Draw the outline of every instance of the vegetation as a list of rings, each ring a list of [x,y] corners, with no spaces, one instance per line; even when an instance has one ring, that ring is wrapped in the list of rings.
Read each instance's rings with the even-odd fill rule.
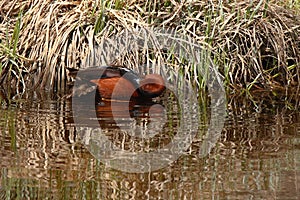
[[[284,1],[262,0],[245,1],[240,0],[220,1],[184,1],[180,2],[175,0],[145,1],[133,0],[129,1],[119,0],[111,0],[93,1],[89,0],[73,1],[40,1],[36,0],[22,1],[15,1],[1,0],[0,33],[0,84],[6,90],[17,93],[34,88],[46,89],[58,93],[67,93],[69,82],[73,79],[68,74],[72,71],[82,67],[91,50],[96,49],[101,40],[120,33],[125,29],[132,29],[138,27],[146,27],[175,28],[178,32],[187,34],[205,48],[224,80],[225,84],[230,91],[261,89],[283,89],[299,87],[300,46],[300,17],[298,16],[300,5],[300,1]],[[181,59],[176,59],[171,55],[167,55],[171,60],[171,66],[178,65],[185,64]],[[198,78],[197,71],[188,66],[186,73],[189,77]],[[149,60],[154,58],[146,53]],[[204,84],[196,81],[199,87]],[[167,54],[173,53],[169,50]]]

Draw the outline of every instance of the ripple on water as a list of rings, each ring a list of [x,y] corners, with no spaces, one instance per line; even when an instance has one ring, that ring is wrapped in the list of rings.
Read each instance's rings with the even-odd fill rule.
[[[298,182],[299,184],[300,154],[300,118],[298,113],[283,111],[257,113],[249,110],[238,113],[229,112],[221,136],[208,156],[201,157],[200,149],[207,126],[208,119],[204,117],[201,121],[199,134],[191,146],[179,159],[162,169],[147,173],[128,173],[111,169],[104,165],[92,156],[79,139],[73,119],[70,102],[66,101],[54,100],[56,101],[23,101],[19,106],[2,109],[0,113],[0,144],[1,154],[0,158],[1,172],[1,195],[10,193],[12,198],[18,195],[34,197],[40,197],[41,199],[67,197],[75,199],[83,198],[88,193],[91,198],[106,199],[123,199],[127,198],[146,199],[164,199],[168,198],[179,199],[209,199],[213,198],[226,199],[296,199],[299,195]],[[118,146],[135,151],[149,151],[167,144],[176,133],[176,124],[180,123],[176,111],[167,113],[168,121],[166,128],[166,134],[159,134],[151,140],[144,140],[118,131],[114,120],[108,116],[96,118],[102,127],[106,129],[106,136]],[[131,114],[137,116],[135,123],[146,124],[149,116],[143,114],[140,107]],[[128,131],[132,127],[126,122],[133,122],[132,118],[123,121]],[[108,124],[106,120],[111,120]]]

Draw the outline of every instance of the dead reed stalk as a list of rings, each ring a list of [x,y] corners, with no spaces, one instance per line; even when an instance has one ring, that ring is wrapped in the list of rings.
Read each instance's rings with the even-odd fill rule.
[[[272,89],[278,87],[282,88],[299,86],[300,40],[300,18],[291,10],[286,9],[273,1],[264,0],[246,1],[239,0],[233,1],[172,1],[145,1],[133,0],[129,1],[117,0],[93,1],[89,0],[73,1],[40,1],[36,0],[22,1],[16,1],[0,0],[0,8],[0,82],[2,87],[11,88],[12,91],[21,92],[28,88],[40,88],[59,93],[64,93],[68,91],[68,84],[71,80],[68,73],[81,67],[88,54],[95,49],[102,39],[120,33],[125,29],[133,29],[137,27],[155,27],[176,28],[177,32],[185,33],[192,37],[207,50],[219,72],[224,78],[224,84],[230,88],[250,90],[254,88]],[[187,67],[189,77],[198,78],[197,70]],[[152,58],[148,54],[147,58]]]

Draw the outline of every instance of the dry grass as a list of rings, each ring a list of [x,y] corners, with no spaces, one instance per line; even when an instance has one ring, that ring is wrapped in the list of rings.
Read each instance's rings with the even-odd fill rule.
[[[65,93],[68,89],[68,83],[72,79],[68,76],[69,72],[84,66],[87,55],[93,54],[103,39],[121,33],[125,29],[133,29],[137,27],[154,27],[175,28],[180,33],[187,34],[196,40],[208,53],[224,80],[225,85],[229,88],[250,90],[254,88],[270,89],[294,87],[299,86],[300,34],[300,18],[296,14],[300,3],[284,4],[287,8],[293,6],[294,11],[279,6],[282,2],[262,0],[248,1],[237,0],[233,1],[191,1],[186,0],[180,3],[176,1],[142,1],[134,0],[128,1],[118,0],[96,1],[87,0],[77,1],[54,1],[48,2],[35,0],[23,1],[15,1],[1,0],[0,5],[1,9],[0,24],[0,70],[1,74],[0,81],[1,85],[16,92],[21,92],[28,88],[44,88],[57,93]],[[195,80],[199,87],[205,85],[198,79],[204,80],[190,64],[189,66],[184,68],[184,74]],[[138,54],[142,57],[135,65],[151,62],[157,62],[156,54],[141,50]],[[170,55],[172,51],[167,51],[167,61],[171,67],[182,66],[188,64],[176,55]],[[134,68],[132,56],[124,55],[119,61]]]

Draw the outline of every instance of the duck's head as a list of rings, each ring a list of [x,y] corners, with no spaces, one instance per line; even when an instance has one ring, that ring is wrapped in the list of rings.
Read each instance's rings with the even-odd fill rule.
[[[140,80],[139,86],[140,84],[139,90],[144,97],[153,98],[158,96],[162,94],[166,88],[165,85],[165,83],[162,77],[158,74],[148,74],[150,75],[146,75],[143,79]]]

